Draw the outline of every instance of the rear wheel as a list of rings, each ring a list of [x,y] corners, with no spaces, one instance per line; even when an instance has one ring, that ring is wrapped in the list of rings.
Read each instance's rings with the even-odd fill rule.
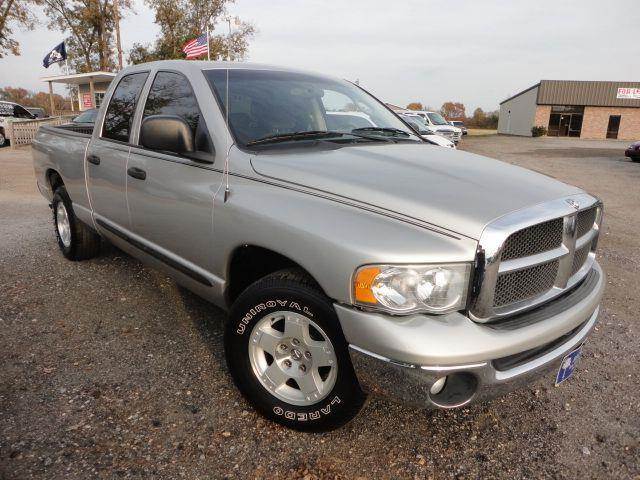
[[[95,257],[100,252],[101,239],[99,235],[94,232],[86,225],[76,218],[71,201],[64,186],[60,186],[55,191],[52,202],[53,217],[56,236],[59,247],[65,257],[70,260],[82,260]]]
[[[295,270],[282,270],[259,280],[242,293],[232,307],[225,333],[225,345],[227,361],[235,383],[248,400],[263,414],[272,420],[294,429],[312,431],[330,430],[339,427],[353,418],[362,407],[365,397],[359,386],[332,303],[307,276]]]
[[[8,145],[8,141],[5,136],[3,131],[0,131],[0,148],[1,148]]]

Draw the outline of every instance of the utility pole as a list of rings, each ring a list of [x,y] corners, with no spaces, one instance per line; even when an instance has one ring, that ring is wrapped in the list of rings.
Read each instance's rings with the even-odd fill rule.
[[[123,55],[122,51],[120,31],[119,20],[119,11],[118,0],[113,0],[114,18],[116,34],[116,43],[118,54],[118,60],[119,70],[123,70]]]

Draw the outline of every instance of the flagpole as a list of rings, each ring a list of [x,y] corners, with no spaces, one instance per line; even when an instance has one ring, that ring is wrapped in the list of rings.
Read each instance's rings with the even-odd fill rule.
[[[207,58],[209,62],[210,60],[210,48],[209,37],[210,39],[209,32],[209,28],[208,23],[206,27],[207,43]]]

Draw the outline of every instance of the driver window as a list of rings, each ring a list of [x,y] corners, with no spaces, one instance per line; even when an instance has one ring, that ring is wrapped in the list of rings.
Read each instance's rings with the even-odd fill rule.
[[[159,71],[155,78],[146,101],[143,115],[143,119],[155,115],[171,115],[180,117],[189,125],[195,140],[196,152],[190,156],[197,158],[202,156],[210,158],[213,151],[212,145],[204,119],[201,114],[196,98],[188,80],[181,73]]]

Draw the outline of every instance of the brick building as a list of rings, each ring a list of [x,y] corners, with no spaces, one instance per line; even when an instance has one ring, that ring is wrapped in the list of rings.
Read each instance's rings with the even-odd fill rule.
[[[501,102],[498,133],[526,136],[531,136],[531,129],[535,126],[546,126],[549,136],[566,136],[593,139],[614,138],[628,140],[640,140],[640,82],[582,81],[542,80],[537,84]]]

